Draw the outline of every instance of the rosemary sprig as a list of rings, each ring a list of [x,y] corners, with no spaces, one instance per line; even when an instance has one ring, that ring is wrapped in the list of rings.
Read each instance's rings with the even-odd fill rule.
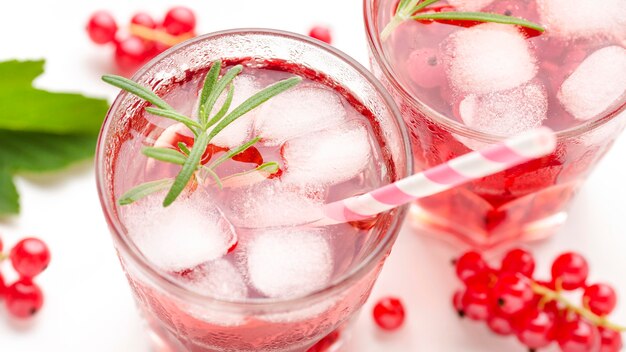
[[[384,42],[397,27],[405,21],[414,20],[426,20],[443,21],[452,23],[457,22],[489,22],[514,25],[530,29],[542,34],[545,30],[542,26],[533,22],[520,18],[493,13],[479,12],[423,12],[429,6],[441,0],[401,0],[392,19],[386,26],[381,33],[381,38]]]
[[[163,202],[165,208],[173,203],[189,183],[194,174],[201,170],[203,174],[212,177],[220,188],[222,183],[215,170],[222,163],[243,152],[259,141],[261,137],[256,137],[241,145],[228,151],[208,166],[202,164],[201,159],[211,140],[225,128],[242,116],[275,96],[293,87],[301,81],[301,77],[294,77],[280,81],[265,88],[252,96],[228,113],[232,103],[234,92],[232,81],[244,69],[240,64],[231,68],[220,78],[220,74],[222,67],[221,61],[215,61],[206,76],[202,91],[200,96],[198,121],[177,112],[151,90],[123,77],[110,75],[102,76],[103,81],[115,86],[151,103],[155,107],[147,107],[146,112],[176,121],[185,125],[194,134],[194,142],[192,146],[188,146],[182,143],[178,143],[179,150],[159,147],[146,147],[141,150],[143,154],[153,159],[181,166],[179,173],[174,179],[164,179],[141,184],[128,191],[117,200],[120,205],[130,204],[152,193],[169,189]],[[264,171],[274,173],[278,171],[277,163],[269,162],[250,171],[258,171],[261,166]],[[211,114],[219,98],[228,87],[226,99],[218,111],[212,117]]]

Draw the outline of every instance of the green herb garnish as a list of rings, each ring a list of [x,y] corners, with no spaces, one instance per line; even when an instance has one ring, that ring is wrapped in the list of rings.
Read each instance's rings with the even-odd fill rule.
[[[400,0],[394,16],[381,33],[381,38],[384,42],[397,27],[405,21],[416,20],[420,21],[427,20],[431,20],[445,23],[458,24],[484,23],[488,22],[515,25],[531,30],[538,33],[542,33],[546,30],[540,25],[521,18],[492,13],[480,12],[426,12],[429,10],[428,6],[441,0]]]
[[[44,72],[44,61],[12,61],[0,62],[0,215],[17,214],[19,210],[19,194],[13,182],[14,175],[23,173],[36,174],[60,169],[80,160],[91,158],[94,153],[99,130],[108,107],[107,100],[90,98],[79,94],[52,92],[34,88],[32,84],[33,80]]]
[[[254,138],[240,146],[231,149],[207,166],[201,163],[202,156],[213,138],[234,121],[275,96],[297,85],[302,80],[299,76],[280,81],[267,87],[249,98],[241,104],[229,112],[234,92],[233,80],[242,71],[243,66],[239,65],[232,67],[220,78],[221,66],[221,61],[215,61],[206,76],[200,98],[198,110],[198,121],[177,112],[169,105],[147,88],[123,77],[108,75],[101,77],[104,81],[147,101],[156,107],[146,107],[146,112],[182,123],[194,134],[194,146],[187,146],[182,143],[178,143],[179,151],[170,148],[150,147],[142,148],[142,153],[151,158],[164,162],[181,165],[181,170],[174,179],[166,179],[144,183],[137,186],[127,192],[117,200],[120,205],[130,204],[150,194],[167,189],[169,190],[163,202],[164,208],[173,203],[182,192],[190,181],[194,174],[201,178],[212,177],[221,188],[221,181],[215,171],[220,164],[245,151],[259,141],[260,137]],[[273,174],[278,171],[277,164],[271,162],[262,165],[251,171],[257,171],[263,166],[263,171],[271,170]],[[227,88],[226,98],[220,109],[212,117],[211,114],[219,98]]]

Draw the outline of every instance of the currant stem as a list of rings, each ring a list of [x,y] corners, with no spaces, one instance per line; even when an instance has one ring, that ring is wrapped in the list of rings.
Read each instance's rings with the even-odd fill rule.
[[[136,24],[130,24],[130,33],[140,38],[147,40],[159,42],[168,46],[173,46],[177,44],[193,37],[193,35],[191,32],[182,34],[177,36],[172,35],[164,31],[150,28]]]
[[[4,253],[0,253],[0,263],[9,258],[9,255]]]
[[[626,332],[626,327],[620,326],[609,322],[606,318],[595,314],[589,310],[574,304],[566,298],[558,291],[553,290],[531,280],[530,284],[533,291],[537,294],[543,296],[539,304],[545,304],[552,301],[556,301],[564,305],[568,311],[573,312],[593,323],[596,326],[610,329],[619,332]]]

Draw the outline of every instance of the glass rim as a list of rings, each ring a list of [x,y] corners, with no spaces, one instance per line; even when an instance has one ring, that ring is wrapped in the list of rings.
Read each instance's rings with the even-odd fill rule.
[[[401,94],[402,98],[414,105],[422,112],[437,122],[456,133],[466,137],[474,138],[480,141],[489,142],[500,141],[508,137],[505,136],[482,132],[469,127],[462,123],[449,118],[433,109],[427,104],[412,95],[400,82],[393,70],[386,59],[380,38],[380,34],[377,30],[377,20],[373,14],[378,11],[380,7],[374,9],[374,1],[380,2],[385,0],[363,0],[363,15],[365,26],[366,35],[370,51],[374,59],[393,88]],[[622,113],[626,111],[626,96],[624,94],[622,103],[616,106],[612,105],[604,111],[602,117],[586,121],[575,126],[566,129],[555,131],[555,135],[560,139],[573,137],[581,135],[607,123]]]
[[[112,212],[103,168],[104,164],[104,141],[110,126],[112,114],[127,97],[128,93],[123,91],[118,94],[106,116],[99,134],[96,155],[96,180],[99,197],[104,216],[118,250],[131,260],[156,286],[175,296],[200,305],[215,305],[226,311],[239,311],[243,308],[263,310],[285,310],[291,307],[296,307],[332,295],[367,275],[395,242],[407,211],[408,205],[398,207],[380,243],[353,268],[323,287],[304,296],[284,299],[253,299],[246,301],[226,300],[192,291],[151,263],[125,235],[121,222]],[[224,36],[238,35],[253,36],[266,36],[299,41],[316,48],[344,62],[358,73],[381,97],[398,129],[401,137],[407,175],[412,171],[412,158],[408,132],[398,108],[390,95],[372,73],[354,59],[341,51],[327,44],[303,35],[281,30],[258,28],[238,28],[212,32],[198,36],[175,46],[158,55],[147,63],[133,75],[132,80],[136,81],[157,63],[184,47]]]

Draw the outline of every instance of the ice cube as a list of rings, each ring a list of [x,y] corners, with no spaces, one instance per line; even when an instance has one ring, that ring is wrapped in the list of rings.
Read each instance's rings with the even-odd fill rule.
[[[286,182],[301,185],[313,184],[324,185],[337,184],[348,180],[356,176],[366,168],[370,162],[372,153],[367,128],[355,120],[337,127],[313,133],[291,140],[284,144],[282,154],[286,168],[282,178]]]
[[[496,0],[448,0],[448,3],[453,6],[459,11],[467,11],[472,12],[479,11],[488,6]]]
[[[626,37],[626,1],[622,0],[606,0],[599,2],[596,0],[537,0],[538,8],[542,23],[546,26],[551,36],[557,36],[566,39],[606,37],[612,38],[622,39]]]
[[[463,93],[472,93],[483,94],[515,88],[531,80],[537,73],[536,59],[531,51],[529,44],[521,32],[514,26],[492,23],[488,23],[454,32],[444,43],[444,59],[450,83],[454,89]]]
[[[618,46],[610,46],[598,50],[587,57],[563,83],[559,90],[557,96],[563,107],[578,120],[588,120],[596,117],[618,102],[626,93],[626,49]]]
[[[269,179],[253,186],[245,187],[232,191],[228,200],[228,205],[223,208],[227,216],[237,227],[256,228],[288,226],[308,223],[321,219],[324,189],[315,187],[302,188],[284,184],[277,179]]]
[[[547,118],[548,100],[546,89],[543,85],[532,82],[511,90],[482,95],[472,94],[467,95],[461,102],[459,106],[459,114],[463,122],[470,128],[486,133],[499,136],[511,136],[541,126],[543,121]],[[456,135],[456,138],[470,148],[476,150],[488,145],[471,139]]]
[[[254,120],[254,116],[258,110],[257,108],[240,117],[223,130],[216,136],[212,139],[211,143],[221,147],[232,148],[240,145],[251,139],[251,134]],[[234,91],[233,97],[229,111],[230,112],[254,94],[261,90],[260,85],[254,76],[242,73],[233,79]],[[210,116],[212,116],[218,112],[225,103],[227,89],[218,99]],[[199,102],[197,100],[194,110],[193,115],[197,120]]]
[[[131,239],[148,260],[161,269],[167,271],[178,271],[194,267],[202,263],[222,257],[237,240],[235,231],[219,210],[210,200],[201,198],[202,192],[196,192],[189,197],[181,196],[169,207],[164,208],[162,204],[163,198],[163,193],[157,193],[132,204],[121,208],[123,222]]]
[[[547,93],[543,85],[536,83],[530,83],[511,90],[482,95],[470,94],[461,101],[459,108],[460,115],[464,123],[468,126],[479,131],[500,136],[511,136],[540,126],[547,117],[548,98]]]
[[[218,299],[236,301],[245,300],[248,296],[248,288],[244,277],[235,266],[229,261],[222,258],[207,262],[196,268],[185,278],[184,285],[197,293],[210,296]]]
[[[266,145],[279,145],[285,141],[311,132],[338,125],[346,121],[347,113],[338,94],[330,89],[319,84],[305,84],[294,88],[275,97],[263,105],[259,110],[255,124],[256,135],[261,136]]]
[[[258,291],[269,297],[277,298],[300,297],[325,287],[330,279],[333,268],[333,259],[330,247],[322,229],[286,227],[257,233],[246,247],[246,261],[250,282]]]

